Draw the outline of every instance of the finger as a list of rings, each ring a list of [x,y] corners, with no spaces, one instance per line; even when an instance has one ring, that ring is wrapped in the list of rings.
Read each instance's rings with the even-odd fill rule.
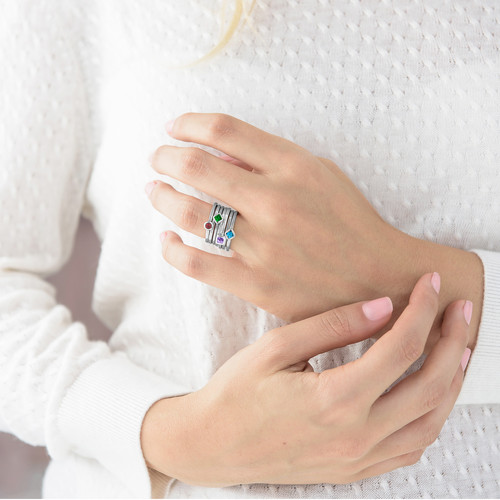
[[[468,325],[463,311],[467,301],[461,300],[452,303],[446,308],[441,330],[441,336],[427,357],[421,369],[407,377],[392,388],[390,392],[381,396],[373,405],[369,418],[369,424],[382,439],[440,405],[447,397],[451,383],[464,353],[468,340]]]
[[[224,200],[236,210],[241,211],[243,206],[247,206],[244,201],[250,195],[254,196],[259,189],[258,177],[244,169],[238,168],[223,160],[197,147],[181,147],[162,145],[152,155],[151,165],[157,172],[167,175],[204,192],[218,199]]]
[[[350,478],[350,482],[355,482],[367,478],[381,475],[399,468],[416,464],[419,461],[425,450],[418,450],[396,457],[392,458],[382,462],[373,465],[357,473]]]
[[[155,184],[149,194],[149,198],[153,206],[161,213],[171,220],[181,228],[203,238],[206,236],[206,230],[204,224],[209,221],[212,205],[196,198],[177,191],[169,184],[154,180]],[[231,249],[238,253],[245,249],[245,236],[249,231],[248,223],[241,213],[236,218],[233,230],[237,236],[231,243]]]
[[[217,113],[185,113],[175,119],[171,127],[170,135],[177,139],[210,146],[226,153],[257,169],[257,171],[263,173],[272,171],[274,165],[280,166],[283,160],[283,153],[289,153],[295,151],[302,150],[298,145],[281,137],[269,133],[227,114]]]
[[[390,298],[384,297],[373,301],[365,301],[337,308],[303,320],[269,331],[256,344],[261,359],[272,371],[277,371],[313,357],[318,354],[354,343],[369,337],[387,323],[392,313],[393,307]]]
[[[437,273],[429,273],[422,276],[418,281],[413,290],[409,300],[409,304],[390,330],[377,340],[362,357],[350,363],[356,369],[351,370],[353,379],[361,390],[366,391],[368,396],[373,402],[395,381],[422,355],[427,338],[438,310],[438,294],[433,285],[433,280],[439,280]],[[368,385],[365,380],[371,381]]]
[[[211,254],[193,247],[184,244],[179,236],[175,233],[167,230],[165,238],[162,243],[162,253],[164,260],[184,274],[214,287],[225,290],[238,296],[241,296],[241,289],[250,289],[249,283],[253,282],[252,270],[237,256],[230,258],[221,255]]]
[[[453,408],[460,392],[463,382],[464,374],[463,369],[460,365],[455,371],[451,384],[442,401],[437,407],[411,422],[381,441],[363,458],[363,462],[368,466],[374,464],[408,453],[426,448],[432,444],[438,437],[446,420]]]

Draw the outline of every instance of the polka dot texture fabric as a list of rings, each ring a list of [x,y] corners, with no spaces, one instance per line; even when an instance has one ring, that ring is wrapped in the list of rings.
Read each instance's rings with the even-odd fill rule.
[[[219,56],[189,69],[175,68],[207,54],[220,35],[217,20],[222,1],[180,0],[75,0],[63,3],[55,0],[0,0],[0,65],[2,72],[0,147],[0,428],[31,444],[47,446],[52,459],[44,479],[44,497],[353,498],[492,498],[500,495],[500,385],[497,368],[500,357],[500,222],[500,5],[490,0],[401,0],[257,0],[250,25],[242,26]],[[223,255],[223,251],[180,229],[152,208],[142,189],[145,183],[158,177],[146,159],[161,143],[181,145],[165,134],[164,123],[187,111],[228,113],[337,162],[387,222],[416,237],[477,252],[485,266],[485,301],[478,346],[472,356],[461,396],[439,436],[417,464],[349,485],[251,485],[214,489],[185,485],[147,468],[140,449],[140,428],[145,412],[155,400],[200,389],[224,361],[266,331],[285,323],[236,297],[182,275],[161,258],[158,234],[172,228],[189,245]],[[72,321],[71,311],[55,301],[55,289],[43,278],[61,268],[71,254],[80,213],[91,220],[103,245],[92,299],[95,312],[114,333],[109,343],[89,341],[84,324]],[[318,371],[356,359],[371,345],[369,341],[318,356],[312,362]],[[167,177],[174,187],[211,203],[218,200]]]

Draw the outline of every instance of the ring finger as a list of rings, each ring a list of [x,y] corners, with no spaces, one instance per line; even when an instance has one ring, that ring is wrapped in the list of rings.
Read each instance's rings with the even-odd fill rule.
[[[212,205],[196,198],[180,192],[176,190],[169,184],[159,181],[154,181],[154,186],[152,190],[149,194],[149,198],[154,208],[174,222],[179,227],[199,237],[205,238],[206,232],[204,225],[208,220],[211,212]],[[240,254],[244,254],[246,249],[245,242],[245,236],[249,231],[248,223],[240,212],[236,218],[233,230],[236,236],[231,243],[231,249]]]

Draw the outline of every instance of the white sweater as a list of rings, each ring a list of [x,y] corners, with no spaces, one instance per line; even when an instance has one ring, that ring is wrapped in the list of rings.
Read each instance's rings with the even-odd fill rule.
[[[44,480],[44,497],[161,497],[171,496],[262,497],[491,497],[500,493],[500,376],[500,3],[488,0],[404,0],[397,2],[373,0],[259,0],[252,15],[256,32],[243,26],[220,55],[209,62],[182,71],[169,66],[192,61],[208,52],[219,35],[217,17],[221,2],[186,0],[67,0],[1,1],[0,11],[0,428],[31,444],[46,446],[52,459]],[[162,259],[158,234],[167,228],[177,231],[186,243],[211,252],[224,253],[176,226],[153,208],[142,189],[147,181],[161,178],[148,164],[148,155],[162,143],[181,145],[166,135],[162,124],[187,111],[228,113],[336,161],[387,221],[413,236],[478,252],[485,266],[485,300],[477,347],[472,356],[459,400],[438,438],[416,465],[349,485],[274,486],[256,485],[222,489],[194,488],[147,470],[139,442],[142,419],[153,401],[200,389],[225,360],[266,331],[285,323],[248,302],[183,275]],[[72,321],[70,310],[55,301],[55,289],[43,279],[59,270],[70,257],[80,214],[91,220],[103,245],[92,298],[94,311],[114,333],[109,343],[89,341],[84,324]],[[371,344],[367,341],[314,358],[318,370],[355,359]],[[166,177],[177,188],[211,202],[216,200]]]

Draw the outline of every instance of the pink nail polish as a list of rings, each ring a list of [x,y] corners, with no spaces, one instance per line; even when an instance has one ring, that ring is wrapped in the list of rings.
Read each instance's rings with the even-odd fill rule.
[[[147,195],[150,196],[150,195],[156,184],[156,181],[152,181],[152,182],[147,183],[144,188]]]
[[[431,283],[435,291],[439,294],[441,282],[440,275],[436,272],[435,271],[432,275],[431,279]]]
[[[465,320],[469,326],[472,316],[473,306],[472,302],[467,300],[464,305],[463,308],[463,312]]]
[[[167,233],[166,231],[162,232],[160,235],[160,240],[162,244],[165,239],[167,234]]]
[[[470,358],[471,352],[472,351],[468,348],[466,348],[463,354],[461,361],[461,366],[463,371],[465,372],[465,370],[468,364]]]
[[[383,297],[363,304],[362,309],[366,317],[370,320],[374,321],[379,320],[389,315],[393,310],[393,305],[391,299],[388,297]]]
[[[176,120],[169,120],[171,121],[166,122],[165,127],[167,133],[170,134],[171,134],[173,127],[174,121]]]

